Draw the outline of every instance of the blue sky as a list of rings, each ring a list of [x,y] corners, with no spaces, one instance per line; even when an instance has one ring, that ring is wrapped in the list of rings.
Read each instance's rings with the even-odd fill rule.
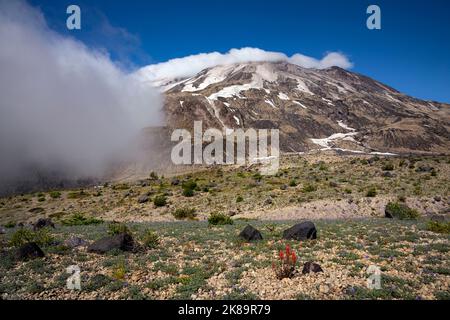
[[[94,1],[84,0],[29,0],[32,5],[39,6],[44,13],[51,28],[60,33],[76,37],[89,45],[107,49],[114,59],[126,65],[142,66],[192,54],[215,51],[226,52],[230,49],[250,46],[266,50],[283,52],[289,55],[297,52],[320,59],[327,51],[339,51],[347,55],[354,64],[353,71],[367,75],[415,97],[446,102],[450,102],[450,0],[390,0],[386,1],[376,0],[316,0],[312,1],[290,0],[188,0],[178,1],[98,0]],[[82,11],[82,31],[69,31],[65,28],[66,8],[69,4],[78,4]],[[382,12],[382,30],[367,30],[366,25],[366,8],[371,4],[380,5]]]

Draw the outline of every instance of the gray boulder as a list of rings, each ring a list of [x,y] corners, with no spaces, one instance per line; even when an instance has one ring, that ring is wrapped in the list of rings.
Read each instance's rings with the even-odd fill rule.
[[[87,248],[88,252],[100,253],[101,254],[115,249],[125,251],[132,251],[134,248],[134,241],[132,236],[126,233],[122,233],[117,235],[106,237],[94,242]]]
[[[263,240],[263,238],[260,232],[255,228],[250,225],[247,225],[238,236],[248,241],[254,241]]]
[[[73,248],[85,246],[88,244],[87,241],[84,240],[78,237],[76,237],[74,236],[64,241],[64,245],[70,248]]]
[[[149,196],[145,194],[146,195],[141,195],[138,199],[138,203],[143,204],[141,203],[145,203],[149,201]]]

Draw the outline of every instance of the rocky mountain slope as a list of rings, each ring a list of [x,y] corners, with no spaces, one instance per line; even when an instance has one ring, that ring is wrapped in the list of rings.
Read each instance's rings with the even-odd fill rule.
[[[318,149],[323,150],[331,149],[356,152],[381,153],[448,153],[450,144],[450,105],[432,101],[425,101],[413,98],[368,77],[336,67],[321,70],[304,68],[284,62],[254,62],[220,66],[204,70],[191,78],[183,79],[164,79],[156,83],[166,95],[165,110],[169,129],[180,128],[192,129],[194,120],[203,120],[203,126],[221,129],[231,128],[280,129],[280,145],[283,152],[301,152]]]

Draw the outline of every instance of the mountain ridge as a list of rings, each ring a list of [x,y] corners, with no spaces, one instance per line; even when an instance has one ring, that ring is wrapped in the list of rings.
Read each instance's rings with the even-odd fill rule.
[[[205,69],[192,77],[183,79],[170,79],[156,83],[165,94],[164,109],[168,127],[192,129],[194,120],[203,120],[204,128],[233,129],[241,128],[270,129],[280,129],[280,149],[285,152],[302,152],[314,150],[337,150],[354,152],[407,153],[417,152],[432,153],[448,153],[450,142],[450,105],[434,101],[425,101],[408,96],[389,86],[366,76],[336,67],[324,69],[308,69],[285,62],[251,62],[217,66]]]

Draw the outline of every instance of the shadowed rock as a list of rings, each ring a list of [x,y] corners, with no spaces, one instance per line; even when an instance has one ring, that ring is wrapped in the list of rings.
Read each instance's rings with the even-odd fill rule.
[[[99,253],[105,253],[112,250],[116,249],[124,251],[132,251],[134,248],[134,241],[131,235],[125,233],[112,236],[103,238],[95,242],[89,246],[87,250],[90,252]]]
[[[141,203],[145,203],[149,201],[149,199],[148,195],[143,195],[138,198],[138,203],[143,204]]]
[[[302,274],[315,273],[323,272],[323,270],[319,264],[311,262],[306,262],[304,265],[302,272]]]
[[[247,225],[238,236],[248,241],[255,241],[262,240],[263,238],[260,232],[256,229],[250,225]]]
[[[317,231],[315,225],[311,221],[307,221],[296,225],[288,229],[283,232],[283,239],[290,240],[297,240],[299,241],[315,239],[317,238]]]
[[[51,219],[47,218],[49,219],[40,218],[33,226],[33,230],[36,231],[46,227],[50,227],[55,228],[55,226]]]
[[[22,261],[30,259],[38,258],[43,257],[45,256],[44,252],[41,249],[36,243],[32,242],[23,245],[18,249],[17,254],[17,259]]]

